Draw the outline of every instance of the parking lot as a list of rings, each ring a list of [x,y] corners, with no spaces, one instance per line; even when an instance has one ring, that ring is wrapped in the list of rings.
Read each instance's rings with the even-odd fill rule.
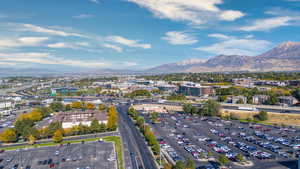
[[[178,113],[174,114],[160,114],[159,116],[161,123],[157,124],[152,124],[149,117],[145,116],[146,121],[151,125],[159,139],[162,149],[165,150],[174,161],[183,160],[189,158],[195,159],[197,166],[204,168],[218,168],[218,166],[210,157],[217,157],[221,154],[223,154],[231,160],[230,166],[234,168],[243,168],[243,167],[236,165],[237,155],[240,154],[244,156],[244,158],[252,163],[251,168],[270,168],[273,166],[280,166],[283,161],[296,160],[295,156],[299,156],[300,152],[300,133],[299,129],[278,127],[261,125],[253,125],[236,121],[228,121],[215,118],[203,118],[196,116],[192,117]],[[294,168],[292,166],[296,165],[296,162],[288,164],[289,166],[283,166],[280,168]]]
[[[10,151],[4,152],[0,154],[0,168],[9,169],[15,168],[16,169],[22,167],[26,169],[44,169],[48,168],[65,169],[112,169],[116,168],[116,157],[113,145],[113,143],[103,142],[91,142],[87,143],[71,144],[62,145],[54,147],[48,147],[32,149],[25,149],[14,151]]]

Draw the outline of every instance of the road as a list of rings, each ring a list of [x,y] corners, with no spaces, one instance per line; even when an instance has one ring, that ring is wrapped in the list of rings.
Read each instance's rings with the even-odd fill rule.
[[[120,125],[119,127],[122,134],[123,141],[127,142],[128,144],[128,148],[131,153],[131,160],[134,166],[136,163],[138,167],[141,167],[145,169],[156,169],[157,167],[147,146],[143,137],[137,129],[134,124],[128,116],[127,114],[128,106],[119,106],[118,109],[120,117]],[[141,160],[141,164],[139,164],[140,162]]]

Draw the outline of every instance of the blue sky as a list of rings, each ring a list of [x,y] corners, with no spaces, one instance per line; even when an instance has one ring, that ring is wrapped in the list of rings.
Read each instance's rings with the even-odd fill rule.
[[[192,58],[206,59],[221,54],[231,54],[255,56],[270,49],[283,42],[290,41],[300,41],[300,0],[191,0],[41,0],[1,0],[0,5],[0,67],[63,69],[107,68],[120,69],[144,69],[166,63],[176,62]]]

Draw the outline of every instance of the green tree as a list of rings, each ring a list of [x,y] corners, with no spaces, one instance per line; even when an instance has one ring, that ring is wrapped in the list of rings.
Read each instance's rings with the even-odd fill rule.
[[[49,107],[39,107],[41,108],[37,108],[37,111],[41,112],[43,117],[44,119],[44,117],[48,117],[51,113],[53,113],[52,109]]]
[[[136,123],[139,128],[143,128],[144,126],[145,121],[144,117],[140,116],[137,118],[137,119]]]
[[[270,95],[268,101],[267,99],[266,104],[270,105],[274,105],[278,103],[278,98],[274,95],[272,95],[274,94]]]
[[[227,97],[228,96],[219,96],[218,99],[219,102],[223,102],[226,101]]]
[[[177,161],[175,165],[174,167],[173,165],[173,169],[185,169],[185,167],[184,162],[180,160],[181,161]]]
[[[158,113],[156,112],[152,112],[151,115],[151,119],[153,123],[157,122],[158,117]]]
[[[226,156],[222,154],[222,155],[219,156],[218,161],[221,165],[225,165],[229,163],[230,161]]]
[[[237,156],[237,160],[241,162],[244,161],[244,156],[243,155],[239,153]]]
[[[204,115],[209,116],[215,116],[220,115],[221,105],[217,102],[213,100],[208,100],[203,106],[201,110],[202,111]]]
[[[256,116],[254,117],[260,121],[264,121],[268,120],[268,113],[265,111],[260,111],[259,114],[255,115]]]
[[[61,130],[57,130],[54,134],[52,138],[54,143],[59,143],[63,141],[63,136]]]
[[[107,129],[105,124],[103,123],[102,122],[99,126],[99,132],[105,132],[106,130]]]
[[[101,131],[100,130],[100,125],[98,120],[97,119],[93,119],[91,123],[91,127],[90,125],[91,130],[93,133]]]
[[[152,147],[151,147],[153,152],[155,155],[159,155],[160,153],[160,146],[158,142],[156,141]]]
[[[64,111],[64,105],[60,102],[53,102],[50,104],[50,108],[55,112]]]
[[[185,165],[186,167],[184,168],[189,169],[196,169],[196,165],[194,160],[189,158],[188,158],[185,163]]]
[[[292,92],[292,94],[298,101],[300,101],[300,87],[296,89]]]

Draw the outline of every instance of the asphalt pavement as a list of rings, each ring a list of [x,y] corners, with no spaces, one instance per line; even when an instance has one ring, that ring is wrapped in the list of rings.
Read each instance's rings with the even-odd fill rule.
[[[131,153],[131,159],[132,163],[136,163],[138,168],[147,169],[156,169],[157,167],[151,154],[145,142],[144,138],[141,134],[139,130],[135,127],[135,125],[128,116],[127,114],[128,106],[119,106],[118,109],[120,117],[120,125],[119,127],[122,134],[123,141],[124,141],[130,144],[128,144],[128,148]]]

